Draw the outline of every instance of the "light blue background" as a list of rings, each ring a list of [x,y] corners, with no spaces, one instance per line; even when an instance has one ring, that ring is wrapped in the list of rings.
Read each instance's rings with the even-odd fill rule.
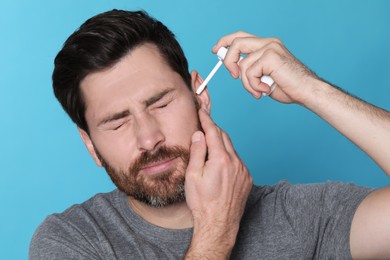
[[[109,191],[114,188],[103,170],[96,167],[80,139],[75,127],[62,110],[52,93],[51,82],[53,59],[67,37],[86,19],[100,12],[115,8],[124,9],[144,9],[165,23],[176,34],[186,53],[191,69],[197,69],[205,78],[218,59],[211,53],[211,48],[220,36],[238,30],[243,30],[265,37],[278,36],[294,54],[320,76],[340,86],[349,92],[386,109],[390,109],[390,86],[389,71],[390,49],[390,1],[227,1],[135,1],[126,0],[111,1],[81,0],[53,1],[2,0],[0,4],[0,100],[1,121],[0,136],[1,179],[0,184],[0,259],[26,259],[30,239],[35,229],[47,214],[62,211],[74,203],[79,203],[99,192]],[[241,158],[245,161],[257,184],[273,184],[284,178],[293,183],[320,182],[331,180],[338,180],[376,187],[390,184],[383,171],[351,143],[311,112],[296,105],[284,105],[267,98],[255,102],[242,88],[239,81],[233,80],[223,67],[209,84],[213,105],[213,116],[216,122],[229,133]]]

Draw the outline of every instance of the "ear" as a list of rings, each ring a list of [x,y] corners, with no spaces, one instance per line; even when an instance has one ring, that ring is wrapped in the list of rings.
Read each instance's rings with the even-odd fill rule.
[[[96,153],[94,145],[88,134],[82,129],[78,127],[78,130],[83,141],[88,151],[94,160],[97,165],[101,167],[102,165],[102,164]]]
[[[209,95],[208,90],[206,87],[200,95],[196,94],[196,91],[203,81],[203,80],[199,73],[195,70],[194,69],[191,73],[191,79],[192,89],[197,100],[200,106],[200,108],[206,111],[210,114],[211,110],[211,103]]]

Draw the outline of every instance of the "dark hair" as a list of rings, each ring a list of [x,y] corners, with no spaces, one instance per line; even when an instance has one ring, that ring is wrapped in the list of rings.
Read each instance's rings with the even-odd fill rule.
[[[64,109],[76,125],[88,133],[89,131],[85,116],[86,105],[79,86],[81,81],[89,74],[112,66],[132,50],[138,46],[145,43],[151,43],[157,46],[162,56],[170,67],[181,76],[189,88],[191,87],[191,79],[188,70],[188,63],[182,50],[173,33],[164,25],[159,21],[151,17],[144,11],[134,11],[114,10],[99,14],[89,19],[66,40],[63,47],[57,55],[54,62],[55,67],[52,76],[54,93]]]

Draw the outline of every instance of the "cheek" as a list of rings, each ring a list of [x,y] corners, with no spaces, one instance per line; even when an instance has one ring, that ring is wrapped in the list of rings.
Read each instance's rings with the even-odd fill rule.
[[[95,147],[99,152],[106,162],[117,170],[127,170],[131,162],[135,160],[137,156],[135,146],[136,148],[135,139],[131,137],[134,136],[128,132],[122,135],[116,134],[101,134],[96,138]]]
[[[178,144],[185,145],[186,147],[190,145],[191,141],[192,134],[198,129],[198,114],[195,106],[191,103],[186,105],[172,111],[166,116],[165,120],[161,120],[160,123],[166,129],[165,133],[166,137],[167,145],[171,145]]]

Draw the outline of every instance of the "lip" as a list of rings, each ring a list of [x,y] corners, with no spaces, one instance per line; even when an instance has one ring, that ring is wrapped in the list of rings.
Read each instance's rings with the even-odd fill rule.
[[[178,158],[176,158],[178,157],[166,160],[164,160],[160,161],[149,164],[141,169],[140,173],[143,173],[149,175],[153,175],[162,173],[168,170],[174,166],[175,165]]]

